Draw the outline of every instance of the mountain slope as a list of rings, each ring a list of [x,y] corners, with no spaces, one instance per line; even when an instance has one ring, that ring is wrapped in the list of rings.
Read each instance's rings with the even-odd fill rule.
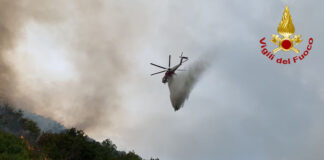
[[[21,159],[24,160],[33,159],[45,160],[43,159],[52,160],[144,160],[132,151],[127,153],[123,151],[118,151],[116,145],[112,143],[109,139],[107,139],[100,143],[88,137],[82,130],[78,130],[74,128],[66,129],[58,123],[49,119],[29,112],[27,116],[20,110],[15,110],[7,104],[0,104],[0,159],[17,160]],[[37,123],[25,117],[30,117],[38,121],[43,121],[43,123]],[[44,128],[40,129],[37,124],[44,125],[46,126]],[[46,124],[52,124],[47,126]]]

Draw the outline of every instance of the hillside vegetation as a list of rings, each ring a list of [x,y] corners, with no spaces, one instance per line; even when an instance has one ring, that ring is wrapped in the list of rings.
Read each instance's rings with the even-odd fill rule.
[[[34,121],[23,117],[23,112],[19,110],[15,110],[7,104],[0,104],[0,160],[144,160],[133,151],[130,152],[118,151],[116,146],[111,140],[107,139],[100,143],[89,138],[82,130],[78,130],[74,128],[62,130],[62,132],[56,133],[48,131],[46,132],[41,132],[41,130]]]

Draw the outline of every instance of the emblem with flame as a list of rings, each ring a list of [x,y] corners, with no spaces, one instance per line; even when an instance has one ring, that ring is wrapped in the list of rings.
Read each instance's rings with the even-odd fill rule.
[[[296,48],[295,49],[294,45],[297,45],[303,41],[300,39],[301,35],[294,35],[292,39],[290,37],[294,34],[295,30],[295,28],[293,24],[291,16],[287,5],[283,14],[282,19],[279,25],[277,30],[278,32],[283,38],[282,37],[281,39],[279,35],[272,35],[272,38],[274,38],[270,41],[277,45],[279,45],[280,46],[272,51],[275,53],[281,50],[285,51],[289,51],[292,50],[297,53],[301,52]]]

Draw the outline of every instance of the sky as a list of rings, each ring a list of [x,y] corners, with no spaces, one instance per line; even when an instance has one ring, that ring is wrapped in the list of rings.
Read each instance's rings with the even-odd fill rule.
[[[45,19],[34,17],[24,23],[14,46],[4,57],[16,76],[15,86],[16,91],[12,99],[16,100],[19,107],[53,119],[68,127],[75,126],[84,130],[91,137],[99,141],[109,137],[121,150],[133,150],[144,158],[157,157],[164,160],[208,160],[215,159],[238,160],[319,160],[324,158],[322,150],[324,146],[323,128],[324,78],[321,73],[324,66],[321,43],[324,2],[317,0],[283,0],[279,1],[259,0],[241,1],[237,0],[165,1],[138,0],[130,1],[85,1],[51,2],[42,13],[50,13]],[[150,76],[153,72],[160,70],[148,64],[152,62],[166,66],[168,62],[168,54],[172,55],[172,64],[176,64],[182,51],[189,59],[184,68],[206,56],[213,55],[209,60],[211,64],[202,75],[192,91],[183,108],[174,113],[169,97],[169,87],[161,83],[162,75]],[[314,37],[313,48],[304,60],[290,65],[277,64],[261,54],[260,38],[266,37],[267,48],[274,49],[276,46],[270,42],[271,34],[276,34],[286,4],[288,4],[295,28],[295,34],[301,34],[303,42],[295,47],[302,51],[306,49],[308,38]],[[277,52],[278,56],[294,55],[294,52]],[[23,5],[32,8],[36,6]]]

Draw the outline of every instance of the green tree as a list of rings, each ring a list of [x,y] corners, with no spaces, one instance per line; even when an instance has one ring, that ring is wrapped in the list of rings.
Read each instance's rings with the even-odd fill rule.
[[[25,160],[36,159],[40,159],[34,152],[28,149],[27,143],[23,140],[8,133],[6,133],[2,131],[0,131],[0,159],[3,160]]]
[[[45,133],[39,138],[38,144],[43,152],[50,158],[60,160],[60,159],[69,160],[143,160],[133,152],[126,153],[124,152],[120,152],[116,150],[116,145],[112,143],[109,139],[104,140],[101,144],[93,140],[86,136],[82,130],[77,130],[73,128],[58,134],[49,133]]]

